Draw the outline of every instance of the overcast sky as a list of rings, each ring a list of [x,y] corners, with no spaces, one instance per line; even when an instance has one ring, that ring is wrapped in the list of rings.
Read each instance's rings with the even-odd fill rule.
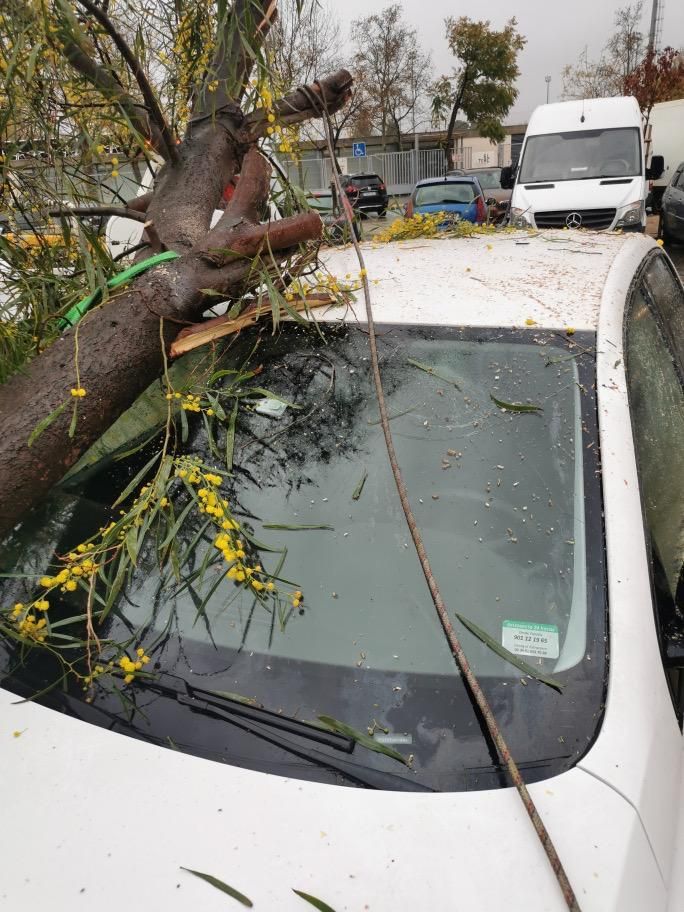
[[[494,28],[501,28],[511,16],[517,17],[520,32],[529,40],[520,58],[519,98],[509,117],[508,122],[525,122],[536,105],[546,101],[545,75],[551,75],[550,98],[558,101],[561,90],[561,70],[568,63],[574,63],[584,47],[588,47],[591,56],[597,56],[612,32],[613,16],[616,9],[626,4],[627,0],[534,0],[459,0],[403,0],[404,18],[417,32],[423,49],[431,54],[435,75],[450,72],[452,58],[446,45],[443,21],[445,17],[464,15],[474,19],[488,18]],[[661,48],[669,45],[684,47],[684,2],[680,0],[665,0]],[[344,4],[330,1],[341,21],[343,31],[347,31],[350,20],[380,11],[390,4],[391,0],[344,0]],[[644,0],[643,29],[647,33],[650,24],[651,0]]]

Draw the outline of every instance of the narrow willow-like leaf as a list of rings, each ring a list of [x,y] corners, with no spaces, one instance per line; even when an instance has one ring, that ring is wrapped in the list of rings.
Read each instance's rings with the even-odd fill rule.
[[[293,892],[321,912],[335,912],[335,910],[325,902],[314,896],[305,892],[293,888]]]
[[[231,413],[226,431],[225,452],[225,460],[227,471],[232,472],[233,463],[236,423],[239,405],[239,401],[236,397]]]
[[[183,443],[187,442],[189,431],[187,412],[186,410],[181,408],[179,412],[179,415],[181,423],[181,439]]]
[[[68,435],[70,439],[73,439],[76,431],[77,426],[78,412],[78,402],[74,400],[72,415],[68,431]]]
[[[543,411],[542,406],[530,404],[518,403],[509,403],[498,399],[490,394],[490,399],[500,408],[508,411],[521,412],[536,412]]]
[[[264,529],[292,531],[309,531],[318,530],[335,531],[333,526],[326,524],[304,524],[300,525],[290,524],[268,523],[263,523],[262,525]]]
[[[408,766],[410,761],[400,753],[364,733],[357,730],[338,720],[326,715],[319,715],[318,718],[325,726],[352,739],[364,747],[372,751],[383,754]]]
[[[499,656],[530,676],[562,693],[563,685],[556,679],[545,675],[505,648],[495,640],[487,633],[473,622],[456,612],[457,619],[472,633]]]
[[[248,897],[219,879],[211,875],[181,866],[182,870],[192,874],[208,883],[217,889],[225,893],[246,907],[253,908],[253,903]]]
[[[116,507],[124,501],[135,491],[141,486],[142,482],[148,474],[152,467],[161,457],[161,451],[154,455],[136,475],[119,496],[112,506]]]
[[[425,372],[454,386],[455,388],[460,390],[459,384],[453,379],[443,375],[434,368],[411,358],[406,359],[409,364]]]
[[[360,498],[362,492],[366,481],[368,476],[368,472],[364,471],[362,476],[359,481],[352,494],[352,499],[356,501]]]

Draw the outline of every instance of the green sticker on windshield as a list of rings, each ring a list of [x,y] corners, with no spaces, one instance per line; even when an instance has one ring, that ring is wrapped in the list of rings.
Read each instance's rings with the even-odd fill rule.
[[[559,634],[558,627],[553,625],[514,620],[504,620],[502,627],[502,645],[516,655],[532,656],[542,658],[557,659],[559,655]]]

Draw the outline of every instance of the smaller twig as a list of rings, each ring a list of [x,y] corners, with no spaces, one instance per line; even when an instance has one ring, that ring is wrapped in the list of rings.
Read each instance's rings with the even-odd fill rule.
[[[97,206],[87,207],[61,208],[48,210],[51,217],[72,216],[81,217],[100,216],[116,216],[135,220],[143,223],[147,222],[147,217],[145,213],[122,207],[108,206]]]
[[[98,21],[110,36],[129,67],[138,84],[144,100],[150,120],[157,127],[168,159],[174,164],[179,163],[179,156],[176,144],[162,111],[157,98],[138,59],[133,53],[125,40],[104,11],[90,0],[77,0],[80,4]]]

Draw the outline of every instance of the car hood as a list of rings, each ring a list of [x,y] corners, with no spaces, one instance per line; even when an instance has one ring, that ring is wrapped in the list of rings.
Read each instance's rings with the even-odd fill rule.
[[[451,794],[408,794],[329,786],[250,771],[161,748],[95,727],[0,690],[0,729],[4,743],[0,796],[4,818],[0,845],[5,868],[0,893],[9,910],[50,908],[52,912],[70,912],[83,900],[104,912],[114,912],[133,897],[136,907],[176,912],[225,910],[230,902],[222,892],[183,871],[182,867],[209,873],[250,897],[256,910],[295,912],[309,908],[292,890],[301,890],[327,902],[334,910],[457,909],[499,912],[503,909],[548,912],[567,908],[517,793],[511,789]],[[644,832],[632,807],[617,792],[578,768],[530,787],[585,912],[632,912],[665,909],[665,890]]]
[[[532,212],[541,211],[617,208],[642,199],[642,178],[623,178],[630,183],[610,184],[603,184],[597,179],[538,184],[517,184],[512,195],[511,206]]]

